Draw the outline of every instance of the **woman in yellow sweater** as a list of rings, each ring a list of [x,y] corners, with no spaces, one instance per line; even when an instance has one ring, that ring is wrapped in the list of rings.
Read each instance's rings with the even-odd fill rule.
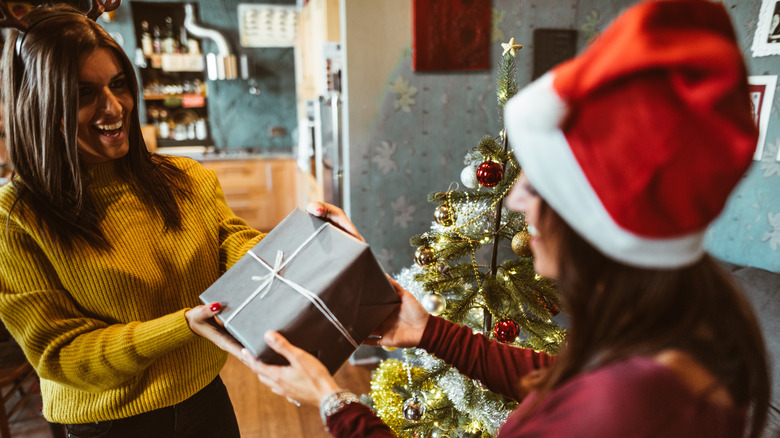
[[[51,422],[66,424],[71,437],[238,437],[238,428],[228,394],[218,376],[227,354],[192,330],[201,330],[213,311],[199,306],[198,295],[264,236],[234,215],[227,206],[215,174],[190,159],[149,154],[141,136],[137,105],[137,82],[132,65],[117,43],[94,20],[103,10],[88,14],[66,6],[35,9],[18,22],[5,8],[5,25],[13,25],[2,58],[2,93],[10,162],[17,174],[0,191],[0,318],[22,347],[40,377],[44,416]]]

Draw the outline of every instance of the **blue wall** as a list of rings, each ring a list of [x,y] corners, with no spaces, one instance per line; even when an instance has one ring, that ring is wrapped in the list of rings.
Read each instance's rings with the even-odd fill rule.
[[[376,47],[382,46],[382,33],[376,34],[376,40],[367,40],[367,33],[360,33],[360,41],[351,38],[349,19],[346,34],[348,82],[362,75],[383,75],[385,86],[373,96],[349,95],[350,102],[377,102],[376,117],[361,126],[350,125],[350,136],[360,140],[350,143],[351,216],[389,273],[413,264],[413,250],[407,238],[430,229],[434,205],[426,203],[429,192],[446,190],[452,182],[459,182],[464,156],[486,134],[497,135],[501,128],[495,96],[495,70],[463,73],[421,73],[412,71],[411,45],[399,51],[388,50],[386,56],[393,57],[393,71],[355,71],[350,68],[351,59],[375,55]],[[755,162],[719,219],[708,231],[706,245],[715,256],[734,263],[780,272],[780,162],[775,160],[780,145],[779,94],[776,92],[763,159]],[[532,36],[534,28],[578,29],[578,52],[619,13],[635,1],[621,0],[493,0],[493,30],[492,63],[497,64],[501,53],[500,43],[513,37],[526,47],[518,54],[518,78],[521,85],[530,82],[533,56]],[[751,75],[779,74],[780,56],[753,58],[750,49],[762,0],[724,0],[724,4],[731,15]],[[411,31],[410,16],[402,14],[395,16],[358,17],[358,20],[394,20],[394,26],[402,32]],[[360,0],[380,5],[384,0]],[[411,0],[393,0],[406,4]]]
[[[754,161],[753,165],[736,191],[721,216],[708,231],[706,244],[711,253],[720,258],[736,264],[758,267],[780,273],[780,163],[777,159],[780,151],[780,92],[776,89],[767,132],[763,155],[759,161]],[[780,75],[780,55],[753,57],[751,49],[761,6],[761,0],[726,0],[725,3],[731,15],[748,68],[750,75]]]
[[[261,94],[256,96],[249,93],[249,80],[207,81],[208,105],[211,133],[216,146],[221,149],[256,148],[263,152],[292,154],[293,148],[297,141],[297,118],[295,104],[294,48],[243,48],[239,46],[237,9],[238,3],[295,4],[294,0],[219,0],[193,0],[198,6],[198,23],[204,26],[217,29],[227,37],[232,49],[248,56],[253,78],[257,81]],[[117,12],[115,21],[109,23],[99,18],[99,22],[108,32],[120,34],[125,52],[133,59],[136,46],[131,14],[131,1],[125,0]],[[211,41],[205,40],[202,49],[203,53],[218,52]],[[286,135],[271,138],[271,127],[284,127]],[[145,0],[156,3],[186,3],[181,1]],[[146,111],[140,107],[143,118]]]

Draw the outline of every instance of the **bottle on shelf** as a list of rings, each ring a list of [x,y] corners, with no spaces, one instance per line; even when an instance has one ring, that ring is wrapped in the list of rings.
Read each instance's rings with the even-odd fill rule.
[[[170,127],[168,119],[167,121],[168,115],[168,111],[164,108],[159,108],[159,122],[157,126],[158,137],[162,139],[166,139],[170,137]]]
[[[206,118],[199,118],[195,124],[195,135],[198,140],[205,140],[208,136]]]
[[[149,106],[147,110],[148,118],[148,122],[153,125],[154,125],[156,129],[159,129],[159,122],[160,124],[159,115],[159,108],[155,106]],[[158,135],[159,137],[159,133],[158,131]]]
[[[149,23],[145,20],[141,22],[141,46],[144,57],[150,57],[154,52],[152,40],[152,37],[149,31]]]
[[[163,53],[172,54],[177,53],[178,49],[178,42],[175,36],[173,22],[172,18],[169,16],[165,18],[166,26],[166,36],[163,42],[163,48],[162,46]]]
[[[207,92],[206,83],[197,78],[195,79],[194,79],[192,83],[192,87],[193,93],[198,94],[205,96],[207,95]]]
[[[189,39],[188,40],[188,53],[193,54],[200,54],[200,48],[198,40],[194,39],[195,38],[191,38]]]
[[[161,35],[159,27],[156,24],[153,28],[152,33],[153,54],[158,54],[162,52],[161,41]]]
[[[173,139],[179,141],[187,140],[187,126],[184,124],[174,124],[173,134]]]

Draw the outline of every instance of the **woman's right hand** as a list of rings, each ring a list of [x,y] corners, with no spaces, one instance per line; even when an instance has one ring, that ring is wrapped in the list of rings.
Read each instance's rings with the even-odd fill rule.
[[[387,277],[401,299],[401,306],[389,316],[369,338],[363,342],[368,345],[407,348],[419,345],[430,315],[411,293],[402,288],[396,281],[389,277]]]
[[[185,317],[192,331],[197,334],[211,341],[221,349],[240,358],[243,346],[230,335],[224,328],[217,324],[216,316],[222,309],[221,303],[216,302],[209,305],[202,305],[192,308],[185,312]]]

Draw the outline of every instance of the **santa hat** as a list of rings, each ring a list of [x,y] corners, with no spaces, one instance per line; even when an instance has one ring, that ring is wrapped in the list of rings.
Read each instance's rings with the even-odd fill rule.
[[[649,268],[673,268],[692,264],[702,256],[705,227],[721,212],[730,193],[750,165],[757,141],[757,131],[752,118],[744,63],[724,6],[704,0],[655,0],[636,5],[617,18],[611,26],[579,56],[559,66],[524,89],[506,104],[505,119],[508,139],[529,181],[545,200],[579,234],[608,257],[630,265]]]

